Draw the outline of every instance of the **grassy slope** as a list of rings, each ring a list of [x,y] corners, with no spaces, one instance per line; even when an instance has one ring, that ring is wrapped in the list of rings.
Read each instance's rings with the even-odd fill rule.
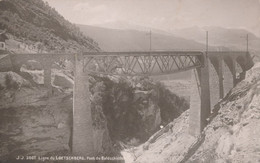
[[[89,37],[83,35],[76,26],[72,24],[63,18],[55,9],[50,7],[47,3],[45,3],[41,0],[5,0],[0,2],[0,29],[6,29],[9,34],[13,35],[27,43],[35,42],[39,42],[41,43],[50,50],[63,50],[70,47],[74,50],[84,48],[90,50],[99,50],[98,44],[94,40]]]

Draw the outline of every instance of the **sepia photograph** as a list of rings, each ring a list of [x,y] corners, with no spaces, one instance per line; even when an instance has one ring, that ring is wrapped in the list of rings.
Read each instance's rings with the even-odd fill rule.
[[[0,163],[256,163],[260,161],[260,0],[0,0]]]

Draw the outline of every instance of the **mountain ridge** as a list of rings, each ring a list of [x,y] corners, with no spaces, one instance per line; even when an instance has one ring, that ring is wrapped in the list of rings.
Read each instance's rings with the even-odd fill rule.
[[[148,32],[136,30],[137,29],[115,29],[85,25],[76,24],[84,34],[89,36],[95,39],[99,44],[101,48],[106,51],[125,51],[146,50],[150,50],[150,36]],[[187,50],[188,49],[192,50],[196,49],[197,50],[201,50],[205,49],[205,45],[204,45],[193,40],[190,40],[175,36],[152,32],[151,41],[152,46],[152,50],[175,50],[179,49],[179,50],[183,49]]]
[[[179,36],[179,37],[188,38],[195,40],[201,43],[206,42],[206,31],[208,31],[208,35],[209,43],[210,45],[224,47],[228,47],[235,50],[246,50],[246,44],[247,46],[246,38],[248,33],[249,46],[249,50],[254,51],[260,51],[260,47],[259,46],[260,42],[260,38],[255,35],[254,33],[250,32],[245,29],[241,28],[227,28],[216,26],[206,26],[202,28],[196,26],[192,26],[194,27],[185,28],[172,31],[173,34]]]
[[[122,21],[117,22],[112,22],[101,24],[91,25],[85,25],[87,29],[87,27],[95,27],[110,30],[131,31],[131,30],[143,32],[148,35],[151,29],[152,34],[161,34],[174,37],[178,37],[184,39],[190,40],[206,45],[206,31],[208,31],[208,35],[209,45],[212,47],[208,50],[228,50],[226,49],[233,50],[247,50],[247,44],[246,40],[247,34],[249,35],[248,44],[249,49],[252,53],[256,53],[260,51],[260,47],[259,46],[260,42],[260,38],[255,34],[243,28],[229,28],[218,26],[202,26],[204,27],[193,26],[185,28],[174,29],[167,31],[162,30],[134,24],[129,23]],[[76,26],[82,26],[81,24]],[[82,27],[81,28],[82,31]]]

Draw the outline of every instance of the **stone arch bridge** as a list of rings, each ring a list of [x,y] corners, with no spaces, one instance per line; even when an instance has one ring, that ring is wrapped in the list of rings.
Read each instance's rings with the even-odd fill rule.
[[[190,126],[189,133],[195,136],[199,135],[207,124],[207,119],[210,115],[212,103],[210,92],[211,88],[210,83],[210,75],[209,66],[213,66],[218,78],[218,98],[221,99],[224,97],[224,78],[223,73],[225,64],[227,66],[232,78],[234,86],[245,77],[245,72],[253,66],[253,62],[248,51],[210,51],[206,52],[196,51],[143,51],[141,52],[86,52],[78,54],[18,54],[0,55],[0,71],[6,71],[6,69],[11,69],[19,74],[21,66],[29,60],[35,60],[42,64],[44,71],[44,84],[48,89],[48,94],[52,95],[51,74],[51,65],[55,62],[66,59],[74,62],[74,84],[73,107],[73,129],[72,148],[73,154],[81,156],[93,156],[96,151],[95,145],[97,140],[94,141],[93,132],[91,112],[89,99],[88,78],[88,73],[96,73],[112,75],[133,76],[148,76],[170,74],[194,69],[195,73],[192,76],[193,83],[197,84],[195,88],[198,96],[192,96],[190,102]],[[237,70],[239,66],[240,71]]]

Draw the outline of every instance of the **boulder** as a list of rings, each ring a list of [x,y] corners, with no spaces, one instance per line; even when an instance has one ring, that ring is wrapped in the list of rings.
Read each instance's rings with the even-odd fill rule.
[[[71,89],[73,88],[73,84],[74,84],[73,80],[64,74],[62,73],[54,73],[53,85],[56,86],[66,89],[71,88]]]
[[[17,73],[13,72],[9,71],[11,72],[4,72],[0,73],[0,82],[1,88],[5,88],[10,89],[14,88],[15,89],[21,88],[23,86],[30,86],[30,82],[29,82],[19,75]]]

